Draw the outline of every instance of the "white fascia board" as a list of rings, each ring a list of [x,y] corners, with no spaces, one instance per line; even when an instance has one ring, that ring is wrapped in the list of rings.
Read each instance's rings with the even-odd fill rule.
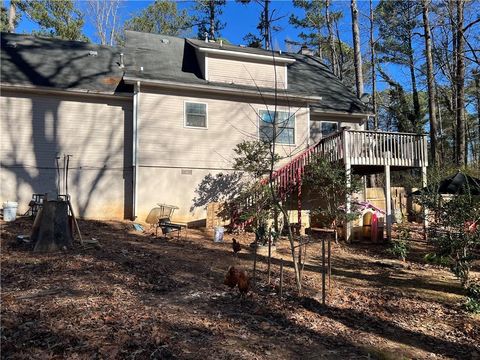
[[[352,117],[360,118],[364,118],[374,115],[370,113],[353,113],[342,111],[327,110],[315,109],[311,109],[312,114],[322,114],[329,115],[327,114],[338,115],[342,115]]]
[[[275,94],[274,92],[261,90],[251,89],[253,90],[245,89],[231,88],[214,85],[204,84],[189,84],[163,80],[151,80],[132,77],[124,77],[124,82],[128,84],[133,84],[140,80],[144,86],[145,85],[156,86],[165,88],[174,89],[200,90],[206,92],[220,94],[246,95],[267,97],[269,98],[276,97],[280,99],[288,99],[300,101],[318,102],[322,100],[322,97],[298,95],[296,94],[286,94],[280,90]]]
[[[204,74],[205,80],[209,81],[209,69],[208,71],[209,64],[208,59],[208,54],[205,53],[204,56]]]
[[[62,95],[60,94],[71,95],[88,96],[106,98],[131,99],[134,94],[126,93],[116,93],[96,91],[81,89],[63,89],[32,85],[24,84],[14,84],[0,83],[0,89],[3,90],[20,91],[35,92],[49,94]]]
[[[230,56],[240,58],[248,59],[265,61],[290,64],[295,62],[296,59],[287,58],[273,55],[272,56],[266,55],[256,54],[226,50],[215,49],[209,48],[203,48],[199,47],[197,51],[203,52],[207,54],[213,54]]]
[[[311,128],[311,119],[310,114],[311,110],[309,104],[307,104],[307,146],[310,146]]]

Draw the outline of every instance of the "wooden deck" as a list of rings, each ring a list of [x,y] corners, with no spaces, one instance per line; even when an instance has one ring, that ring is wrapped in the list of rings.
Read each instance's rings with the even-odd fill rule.
[[[275,172],[273,177],[273,181],[280,191],[288,191],[287,189],[301,181],[305,168],[310,162],[313,157],[321,156],[332,162],[342,161],[347,168],[362,175],[373,174],[385,171],[386,165],[393,170],[408,168],[426,168],[428,164],[428,159],[426,135],[421,135],[406,133],[385,132],[342,129],[342,130],[322,139],[321,141],[307,149]]]
[[[364,175],[373,174],[384,172],[385,176],[387,237],[391,239],[391,223],[392,225],[390,186],[390,171],[411,168],[421,168],[423,186],[427,185],[426,171],[428,164],[428,156],[426,135],[405,133],[353,130],[345,128],[340,131],[324,138],[316,144],[310,147],[283,166],[276,170],[271,179],[278,192],[280,199],[284,199],[292,193],[296,193],[298,204],[298,224],[301,224],[301,207],[302,179],[306,166],[317,156],[323,157],[332,162],[341,162],[345,167],[347,174],[347,186],[349,186],[352,172]],[[346,211],[350,213],[351,205],[351,200],[348,195],[346,203]],[[348,223],[345,236],[349,239],[351,234],[351,223]],[[263,183],[267,184],[270,178],[263,178]]]
[[[428,166],[428,161],[426,135],[421,135],[406,133],[350,130],[345,129],[323,139],[314,146],[313,154],[320,154],[326,157],[332,161],[343,161],[353,166],[382,166],[389,165],[393,167],[421,167]]]

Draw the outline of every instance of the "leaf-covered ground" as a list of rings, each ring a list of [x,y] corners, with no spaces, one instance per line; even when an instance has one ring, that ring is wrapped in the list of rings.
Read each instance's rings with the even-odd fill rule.
[[[319,294],[321,287],[320,243],[309,244],[304,275],[304,291],[300,296],[295,293],[287,240],[280,241],[272,261],[272,282],[267,284],[266,259],[259,255],[257,286],[246,299],[241,299],[237,291],[231,291],[222,284],[228,266],[235,264],[251,271],[254,257],[246,247],[252,240],[249,235],[235,236],[245,246],[238,259],[233,257],[229,234],[224,244],[213,243],[211,233],[189,229],[188,239],[165,239],[134,231],[130,222],[81,221],[80,226],[85,238],[97,238],[101,246],[78,247],[66,253],[38,254],[31,252],[30,245],[17,243],[16,235],[29,233],[32,223],[30,219],[20,219],[12,223],[2,223],[1,282],[1,357],[7,359],[244,359],[450,359],[480,359],[480,319],[463,312],[463,291],[448,271],[423,264],[421,259],[426,250],[422,242],[414,243],[413,261],[401,262],[389,259],[383,244],[333,245],[332,280],[326,308],[321,305]],[[280,258],[285,266],[285,296],[281,301],[277,296]]]

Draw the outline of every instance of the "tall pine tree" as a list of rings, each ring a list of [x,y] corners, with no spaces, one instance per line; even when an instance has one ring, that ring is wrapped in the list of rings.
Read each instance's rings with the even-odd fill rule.
[[[418,29],[420,25],[419,15],[421,14],[421,7],[419,2],[411,0],[394,1],[384,0],[380,0],[375,10],[375,18],[378,25],[379,33],[379,39],[376,48],[379,61],[386,63],[391,63],[407,67],[410,73],[410,79],[412,91],[412,99],[413,103],[415,128],[421,122],[423,115],[421,111],[417,82],[416,63],[413,41],[414,34]]]
[[[226,4],[226,0],[196,0],[194,10],[196,13],[194,16],[194,21],[198,28],[198,39],[204,39],[207,35],[209,39],[214,40],[221,36],[221,30],[225,28],[226,24],[225,22],[221,22],[219,18],[223,12],[223,8]]]
[[[23,1],[17,5],[33,22],[37,23],[40,29],[32,32],[40,35],[56,37],[67,40],[80,40],[84,41],[89,39],[83,33],[84,17],[83,13],[76,7],[76,3],[72,0],[30,0],[28,1]]]
[[[188,30],[192,28],[192,19],[188,14],[186,10],[178,10],[176,1],[162,0],[157,0],[141,11],[141,12],[125,22],[124,27],[125,30],[130,30],[174,36],[180,35]]]

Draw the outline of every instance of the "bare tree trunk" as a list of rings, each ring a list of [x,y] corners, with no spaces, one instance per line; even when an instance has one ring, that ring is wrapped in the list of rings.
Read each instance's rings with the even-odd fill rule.
[[[338,21],[336,19],[335,21],[336,35],[338,43],[339,53],[340,57],[338,62],[339,66],[339,72],[338,76],[340,77],[340,80],[343,80],[344,67],[345,61],[345,57],[339,31],[338,25]]]
[[[336,48],[334,40],[333,31],[332,21],[330,15],[330,0],[326,0],[325,7],[325,13],[328,32],[328,41],[330,49],[331,63],[332,69],[334,74],[338,76],[339,75],[338,62],[336,51]]]
[[[318,30],[317,28],[318,34],[317,52],[317,56],[322,60],[323,60],[323,56],[322,41],[322,35],[321,28],[319,28]]]
[[[448,0],[448,9],[450,24],[450,31],[452,35],[452,64],[450,73],[451,89],[451,97],[450,101],[451,105],[451,114],[456,117],[457,97],[456,79],[457,75],[457,48],[456,21],[455,14],[456,10],[455,5],[457,0]],[[452,130],[454,135],[454,144],[453,148],[454,156],[454,161],[457,162],[457,141],[458,143],[456,128],[456,122],[453,122],[452,126]]]
[[[118,12],[120,0],[88,0],[88,14],[95,28],[96,33],[98,36],[101,44],[113,46],[115,42],[115,37],[117,28]]]
[[[16,0],[11,0],[9,8],[8,17],[8,32],[13,33],[15,30],[16,9]]]
[[[352,29],[354,46],[354,60],[356,83],[357,97],[361,97],[364,92],[363,82],[362,63],[360,40],[359,26],[358,19],[358,11],[357,4],[356,0],[351,0],[352,25]]]
[[[438,106],[437,105],[438,111],[438,122],[439,128],[440,150],[440,163],[443,163],[445,158],[445,152],[444,141],[443,136],[444,138],[442,119],[442,110],[441,106],[439,102],[437,102]]]
[[[480,163],[480,69],[475,69],[477,70],[473,73],[475,84],[476,103],[477,111],[477,124],[478,128],[477,147],[477,161],[479,161]]]
[[[263,13],[264,19],[264,45],[266,50],[270,50],[270,14],[269,9],[270,1],[272,0],[265,0],[264,3],[264,15]]]
[[[464,89],[465,73],[464,46],[464,32],[463,28],[464,20],[464,0],[457,0],[456,7],[457,12],[456,15],[457,20],[456,27],[456,46],[457,44],[456,53],[457,58],[456,75],[456,129],[457,139],[456,146],[457,150],[456,151],[457,155],[456,162],[458,166],[462,166],[466,165],[466,149],[465,118],[465,87]]]
[[[295,244],[291,226],[290,223],[287,209],[280,203],[279,194],[277,193],[278,189],[274,188],[274,176],[276,157],[276,149],[277,129],[277,107],[278,103],[277,94],[278,89],[277,86],[277,75],[275,57],[274,52],[272,52],[273,63],[274,65],[275,91],[274,104],[275,102],[273,124],[273,134],[272,141],[270,144],[269,188],[273,204],[283,216],[288,230],[288,236],[292,258],[292,262],[293,264],[296,284],[298,293],[300,293],[302,288],[300,274],[300,270],[297,261],[297,257],[295,249]],[[265,1],[266,7],[268,2],[270,0]],[[268,7],[264,8],[268,10]]]
[[[371,65],[372,87],[372,110],[374,114],[374,125],[373,123],[374,130],[378,130],[378,118],[377,114],[376,93],[376,65],[375,52],[374,29],[374,19],[373,4],[372,0],[370,0],[370,39],[371,61]]]
[[[216,39],[215,34],[215,4],[214,0],[210,0],[209,3],[209,26],[210,24],[209,33],[209,37],[210,39],[215,40]]]
[[[425,47],[427,62],[427,74],[428,96],[429,113],[430,131],[431,158],[434,166],[438,163],[437,149],[437,126],[436,109],[434,81],[432,52],[431,39],[431,32],[429,22],[429,5],[428,0],[422,0],[422,8],[424,28],[425,38]]]
[[[412,35],[410,35],[408,43],[408,53],[409,51],[408,57],[409,67],[411,79],[412,89],[413,102],[415,118],[415,127],[417,127],[418,123],[421,119],[420,108],[420,104],[418,91],[416,79],[415,69],[415,65],[414,52],[412,44]]]
[[[470,149],[472,156],[474,162],[476,162],[475,143],[475,134],[474,130],[468,121],[465,122],[466,134],[466,147],[467,157],[468,155],[468,150],[470,144]]]

